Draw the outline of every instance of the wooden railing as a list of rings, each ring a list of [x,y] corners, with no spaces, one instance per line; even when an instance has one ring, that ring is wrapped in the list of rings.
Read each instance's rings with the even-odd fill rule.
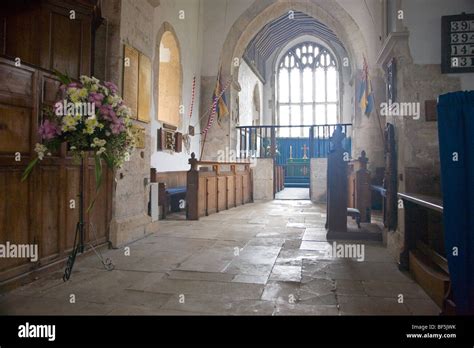
[[[187,207],[186,215],[188,220],[197,220],[202,217],[248,203],[253,201],[252,172],[250,168],[250,162],[219,162],[201,161],[197,160],[194,153],[192,153],[189,163],[191,167],[187,174],[187,191],[186,195]]]
[[[309,139],[307,156],[310,158],[316,158],[326,157],[330,150],[330,139],[337,126],[342,126],[342,132],[346,135],[346,139],[350,139],[350,135],[352,124],[347,123],[344,124],[304,125],[300,126],[292,125],[287,126],[277,125],[245,126],[240,126],[236,127],[239,133],[239,158],[246,158],[252,157],[263,158],[274,158],[279,154],[278,143],[279,139],[292,138]],[[296,128],[301,129],[303,134],[307,134],[307,136],[289,137],[282,136],[283,131],[289,129],[294,129]],[[350,148],[345,150],[350,152]]]

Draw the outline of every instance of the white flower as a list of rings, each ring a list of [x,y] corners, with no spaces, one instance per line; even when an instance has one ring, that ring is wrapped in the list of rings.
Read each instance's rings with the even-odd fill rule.
[[[114,108],[119,104],[122,99],[118,96],[116,95],[109,95],[106,100],[107,103],[112,105]]]
[[[99,82],[99,80],[97,78],[93,77],[89,77],[85,75],[81,75],[83,76],[80,76],[80,80],[82,84],[98,84]]]
[[[98,150],[100,151],[95,152],[97,153],[95,154],[99,156],[100,155],[106,151],[106,148],[105,147],[102,147]]]
[[[130,117],[131,115],[131,109],[123,105],[122,105],[118,108],[117,113],[120,117]],[[120,101],[117,102],[120,103]]]
[[[93,139],[93,143],[91,145],[92,148],[98,147],[99,148],[103,148],[107,142],[106,140],[100,139],[96,137],[96,138]],[[104,150],[101,152],[105,151],[105,147]]]
[[[43,160],[45,153],[48,149],[45,145],[38,143],[35,146],[35,151],[38,155],[39,160]],[[48,155],[51,155],[49,152]]]

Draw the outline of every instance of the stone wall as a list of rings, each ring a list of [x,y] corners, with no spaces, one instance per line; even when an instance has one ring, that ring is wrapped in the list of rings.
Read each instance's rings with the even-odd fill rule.
[[[311,201],[315,203],[327,203],[327,158],[312,158],[310,165],[310,183]]]
[[[196,136],[192,137],[190,151],[199,154],[200,132],[199,116],[200,100],[200,75],[202,48],[201,4],[200,0],[164,0],[159,2],[143,0],[109,0],[103,2],[102,13],[108,22],[108,31],[106,77],[122,88],[123,44],[127,44],[136,48],[155,62],[158,51],[156,46],[159,41],[159,32],[165,22],[172,25],[180,46],[183,67],[182,104],[185,108],[184,119],[179,130],[186,135],[189,125],[195,126]],[[156,72],[153,70],[151,123],[135,122],[140,126],[145,128],[145,148],[136,150],[128,163],[116,173],[116,185],[114,193],[113,216],[110,232],[111,243],[115,247],[128,243],[157,230],[158,224],[152,222],[148,214],[148,206],[150,191],[149,179],[151,166],[160,171],[187,170],[189,154],[186,150],[180,154],[156,153],[156,129],[162,125],[156,119],[156,92],[155,88]],[[193,115],[189,119],[189,108],[191,101],[192,81],[196,75],[196,96]],[[184,18],[179,17],[184,10]],[[195,33],[194,37],[188,33]]]
[[[125,244],[142,237],[156,230],[158,224],[153,224],[148,214],[150,162],[150,124],[136,121],[135,123],[141,127],[145,128],[145,148],[135,150],[130,159],[116,174],[116,182],[114,195],[113,216],[110,232],[111,243],[115,247]],[[151,58],[154,51],[152,45],[153,31],[153,7],[145,0],[139,1],[123,0],[121,1],[104,1],[103,16],[108,19],[109,27],[109,38],[108,71],[107,78],[115,82],[122,91],[123,44],[131,45]]]
[[[269,158],[260,158],[255,160],[255,164],[252,169],[253,171],[253,191],[254,201],[266,201],[274,199],[274,166],[273,159]]]
[[[464,0],[455,0],[448,3],[441,0],[425,1],[403,1],[401,7],[406,15],[400,26],[404,31],[396,33],[387,39],[379,55],[379,63],[382,67],[390,58],[395,58],[397,66],[397,102],[406,103],[420,103],[420,118],[396,116],[381,117],[382,123],[391,122],[395,127],[397,151],[398,183],[398,192],[404,192],[424,194],[441,197],[438,128],[438,123],[434,121],[427,121],[425,117],[425,100],[436,100],[439,95],[464,89],[472,85],[472,77],[468,78],[467,74],[442,74],[440,66],[440,40],[427,39],[428,34],[431,38],[440,37],[441,17],[450,14],[458,14],[463,11],[471,13],[474,8],[472,2]],[[404,222],[404,209],[399,209],[398,214],[398,225],[396,231],[385,231],[385,240],[390,251],[397,261],[403,247],[405,231]]]

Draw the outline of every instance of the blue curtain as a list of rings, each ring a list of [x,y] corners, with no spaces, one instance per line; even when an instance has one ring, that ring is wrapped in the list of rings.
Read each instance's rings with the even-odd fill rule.
[[[454,299],[458,314],[474,314],[474,185],[474,91],[450,93],[440,96],[438,104],[438,127],[440,151],[441,177],[444,206],[444,226],[445,242]],[[453,254],[456,247],[458,255]]]

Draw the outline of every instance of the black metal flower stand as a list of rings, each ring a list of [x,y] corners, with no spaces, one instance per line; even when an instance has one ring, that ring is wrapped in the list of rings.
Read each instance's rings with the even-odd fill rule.
[[[80,170],[79,199],[79,220],[76,225],[75,235],[73,249],[71,253],[68,258],[65,271],[63,277],[63,281],[67,281],[70,279],[77,255],[84,253],[85,248],[84,239],[84,182],[85,164],[86,160],[84,154],[81,158]],[[106,270],[110,271],[114,269],[114,265],[110,259],[105,260],[99,252],[95,248],[91,242],[90,246],[94,251]]]

